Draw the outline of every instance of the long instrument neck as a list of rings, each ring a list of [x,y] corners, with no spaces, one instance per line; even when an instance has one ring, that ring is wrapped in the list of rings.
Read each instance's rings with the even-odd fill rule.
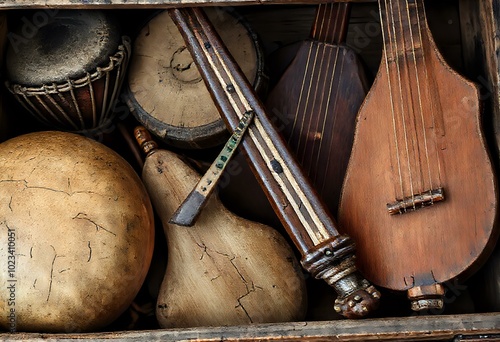
[[[317,9],[310,36],[314,40],[321,42],[333,44],[339,44],[345,42],[346,39],[351,5],[348,3],[329,3],[325,4],[320,4]]]
[[[423,0],[379,0],[380,13],[385,51],[385,57],[388,64],[394,63],[398,63],[405,60],[417,64],[417,68],[423,56],[423,48],[427,45],[429,38],[424,5]]]

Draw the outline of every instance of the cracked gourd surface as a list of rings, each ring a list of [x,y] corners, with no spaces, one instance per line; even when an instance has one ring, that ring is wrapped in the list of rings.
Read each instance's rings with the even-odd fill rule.
[[[69,332],[95,330],[110,323],[125,310],[140,289],[150,263],[153,246],[153,221],[151,204],[140,179],[126,162],[114,152],[95,141],[72,134],[57,132],[40,132],[18,137],[0,144],[0,260],[2,267],[0,274],[0,328],[8,330]],[[14,238],[8,238],[8,231],[14,232]],[[15,322],[9,319],[14,309]],[[8,290],[8,286],[14,286],[14,291]]]
[[[302,271],[290,247],[282,236],[271,227],[246,220],[228,211],[221,203],[216,196],[212,196],[193,227],[182,227],[168,223],[171,216],[198,181],[199,175],[170,151],[160,150],[147,157],[143,172],[143,180],[150,194],[151,200],[163,223],[168,245],[168,264],[158,297],[156,317],[163,328],[177,327],[220,326],[270,322],[286,322],[304,319],[306,305],[306,291]]]

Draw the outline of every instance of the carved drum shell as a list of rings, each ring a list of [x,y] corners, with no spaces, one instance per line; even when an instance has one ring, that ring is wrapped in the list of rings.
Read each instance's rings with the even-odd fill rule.
[[[24,107],[35,117],[49,127],[68,131],[92,134],[92,131],[101,130],[109,124],[113,118],[113,109],[125,77],[130,55],[130,38],[119,35],[120,30],[113,18],[101,11],[65,11],[61,10],[48,24],[40,28],[27,44],[9,45],[6,56],[7,88]]]

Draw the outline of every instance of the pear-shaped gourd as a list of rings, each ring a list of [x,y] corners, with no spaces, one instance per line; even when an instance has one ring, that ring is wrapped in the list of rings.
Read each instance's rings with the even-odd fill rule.
[[[157,318],[162,328],[182,327],[237,325],[254,323],[296,321],[304,318],[307,300],[304,279],[299,265],[291,249],[284,238],[271,227],[246,220],[228,211],[214,194],[193,227],[183,227],[168,223],[171,216],[197,183],[200,176],[175,154],[165,150],[157,150],[146,158],[142,176],[154,206],[162,221],[168,244],[168,263],[157,301]]]
[[[131,303],[142,285],[151,261],[154,239],[153,210],[146,191],[139,177],[125,160],[112,150],[97,142],[75,134],[58,132],[40,132],[23,135],[0,144],[0,283],[0,329],[11,331],[60,332],[90,331],[102,328],[117,318]]]

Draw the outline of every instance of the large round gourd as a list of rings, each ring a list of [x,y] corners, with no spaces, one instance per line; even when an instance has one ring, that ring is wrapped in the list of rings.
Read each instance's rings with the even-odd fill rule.
[[[115,320],[131,303],[142,285],[151,261],[154,237],[154,224],[151,204],[142,182],[129,164],[114,151],[95,141],[72,133],[54,132],[38,132],[17,137],[0,144],[0,329],[11,331],[64,332],[89,331],[100,329]]]

